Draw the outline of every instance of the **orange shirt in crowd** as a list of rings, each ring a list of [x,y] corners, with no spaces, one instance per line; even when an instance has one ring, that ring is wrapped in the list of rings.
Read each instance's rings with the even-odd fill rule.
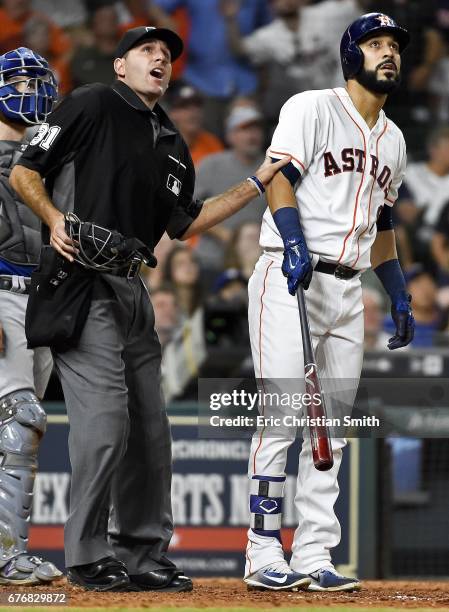
[[[222,151],[224,147],[221,141],[216,136],[209,132],[204,131],[199,134],[194,143],[190,143],[189,150],[195,166],[196,168],[201,160],[208,155]],[[199,241],[199,235],[194,235],[186,241],[191,248],[195,248]]]
[[[53,57],[58,58],[69,52],[71,48],[71,41],[64,31],[55,24],[45,15],[34,11],[29,11],[19,20],[11,19],[4,9],[0,8],[0,54],[23,45],[22,35],[23,27],[28,20],[33,17],[38,17],[48,22],[49,26],[49,36],[50,40],[49,51]]]
[[[202,131],[195,140],[194,143],[190,143],[189,150],[195,166],[196,168],[200,162],[205,156],[222,151],[224,147],[221,141],[213,134],[206,131]]]

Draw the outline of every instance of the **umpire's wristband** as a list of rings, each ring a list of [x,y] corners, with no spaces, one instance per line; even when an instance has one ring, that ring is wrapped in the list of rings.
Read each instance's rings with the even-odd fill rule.
[[[245,179],[255,186],[261,197],[265,191],[265,188],[262,182],[254,175],[249,177]]]

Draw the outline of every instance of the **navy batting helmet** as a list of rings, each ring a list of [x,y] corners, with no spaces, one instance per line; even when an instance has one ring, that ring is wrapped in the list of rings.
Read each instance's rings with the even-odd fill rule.
[[[400,53],[409,45],[410,37],[408,31],[400,27],[390,16],[380,13],[368,13],[360,17],[356,20],[347,28],[342,37],[340,45],[340,55],[343,73],[346,80],[355,76],[363,66],[363,54],[358,44],[364,38],[381,33],[392,33],[399,43]]]
[[[30,125],[42,123],[51,111],[57,96],[57,86],[55,78],[45,58],[25,47],[20,48],[10,51],[0,56],[0,112],[8,119]],[[18,88],[18,83],[26,84]]]

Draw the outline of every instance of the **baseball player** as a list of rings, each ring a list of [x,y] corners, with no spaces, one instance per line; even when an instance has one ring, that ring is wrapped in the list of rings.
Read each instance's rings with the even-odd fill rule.
[[[30,585],[46,583],[60,576],[61,572],[51,563],[27,554],[28,533],[39,442],[46,428],[46,415],[39,399],[43,396],[52,368],[51,352],[43,347],[34,351],[27,349],[24,327],[30,276],[38,261],[40,245],[40,222],[19,199],[9,185],[8,178],[12,166],[27,146],[21,142],[28,126],[42,123],[50,112],[57,95],[56,81],[46,60],[29,49],[22,47],[0,55],[0,452],[2,459],[0,507],[0,584],[19,584]]]
[[[269,206],[263,218],[260,241],[264,251],[249,282],[249,323],[255,374],[263,391],[283,379],[300,379],[304,373],[296,292],[300,284],[305,289],[311,329],[319,370],[324,381],[353,380],[352,403],[361,372],[363,349],[363,312],[360,274],[371,265],[391,298],[391,314],[397,330],[387,347],[392,350],[407,345],[413,338],[414,323],[404,279],[397,257],[391,213],[404,172],[406,161],[405,143],[401,131],[385,115],[382,109],[388,94],[398,86],[400,79],[401,53],[409,42],[409,34],[386,15],[372,12],[362,16],[348,27],[341,40],[341,63],[347,87],[304,92],[292,97],[282,108],[270,149],[273,159],[289,155],[292,161],[274,178],[267,192]],[[304,589],[324,591],[347,591],[361,588],[358,580],[339,575],[333,567],[330,552],[340,542],[340,526],[334,511],[339,489],[337,480],[345,439],[333,438],[334,466],[329,472],[319,472],[313,466],[309,436],[305,436],[300,455],[295,503],[298,517],[290,564],[285,561],[280,535],[287,450],[295,438],[295,428],[277,430],[268,426],[258,430],[253,437],[249,463],[251,527],[248,532],[245,578],[247,585],[267,589]],[[270,415],[270,406],[261,405],[261,413]]]

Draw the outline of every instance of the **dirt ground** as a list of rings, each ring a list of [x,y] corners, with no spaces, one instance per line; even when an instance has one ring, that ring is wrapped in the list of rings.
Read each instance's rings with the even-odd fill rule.
[[[199,608],[218,607],[255,607],[259,608],[282,607],[303,607],[312,608],[316,606],[336,606],[410,608],[434,608],[449,607],[449,582],[427,581],[423,582],[405,581],[363,581],[363,589],[357,593],[327,593],[248,591],[240,579],[194,579],[194,591],[190,593],[166,594],[154,592],[144,593],[99,593],[87,592],[77,587],[73,587],[64,580],[53,583],[52,587],[15,588],[14,592],[22,591],[28,593],[65,591],[69,597],[68,607],[140,607],[144,608],[159,607],[195,607]],[[6,593],[11,592],[11,587],[0,587],[0,599],[4,601]]]

